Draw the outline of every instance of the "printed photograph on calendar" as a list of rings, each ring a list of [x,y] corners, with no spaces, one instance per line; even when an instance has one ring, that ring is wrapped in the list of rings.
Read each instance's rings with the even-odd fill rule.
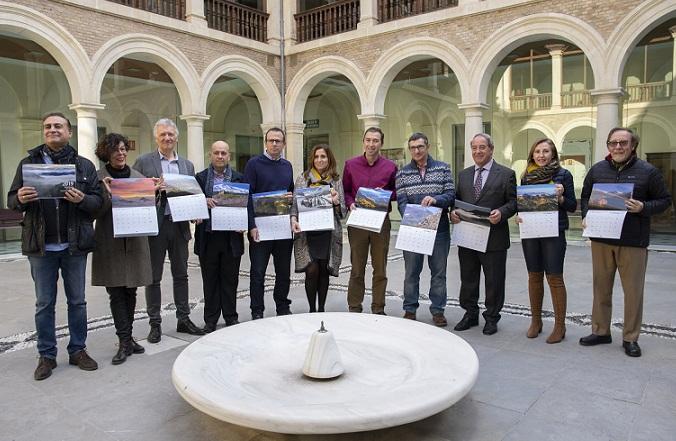
[[[517,186],[517,208],[518,212],[527,212],[558,211],[558,203],[555,186],[554,184],[540,184],[536,185]]]
[[[442,210],[437,207],[424,207],[420,205],[408,204],[406,207],[404,215],[401,221],[401,225],[411,226],[412,227],[436,230],[440,221]]]
[[[355,200],[357,207],[362,208],[372,209],[380,211],[387,211],[389,207],[389,203],[391,198],[392,192],[388,190],[360,187],[357,193]]]
[[[115,208],[141,207],[154,206],[156,202],[155,197],[155,185],[152,179],[148,178],[128,178],[124,179],[114,179],[110,182],[112,207]]]
[[[74,164],[24,164],[22,167],[23,186],[35,188],[38,194],[38,199],[54,199],[63,198],[66,191],[75,185],[76,179],[76,170]]]
[[[172,197],[196,194],[202,194],[202,191],[194,176],[186,175],[165,173],[163,176],[166,193],[167,197]]]
[[[222,182],[224,183],[216,184],[214,186],[212,198],[217,206],[230,207],[246,207],[248,204],[248,197],[250,189],[250,184],[245,183]]]
[[[298,209],[301,212],[327,208],[332,208],[333,204],[331,199],[330,188],[327,184],[322,186],[302,188],[296,189],[295,196]]]
[[[596,183],[593,186],[588,206],[590,209],[611,210],[615,210],[626,211],[625,201],[632,198],[634,183]]]
[[[484,226],[490,226],[489,216],[491,209],[464,202],[456,198],[454,211],[455,211],[462,221]]]
[[[269,192],[252,194],[252,196],[255,216],[267,216],[288,215],[290,212],[290,208],[292,199],[292,195],[283,190]]]

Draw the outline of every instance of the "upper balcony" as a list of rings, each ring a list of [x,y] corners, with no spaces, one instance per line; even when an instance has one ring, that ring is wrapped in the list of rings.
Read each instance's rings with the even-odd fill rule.
[[[360,0],[340,0],[333,3],[318,7],[312,8],[294,15],[296,23],[296,34],[298,42],[305,42],[356,29],[360,18]]]
[[[109,0],[109,1],[153,13],[177,19],[184,20],[186,13],[186,4],[185,0]]]
[[[378,21],[382,23],[411,16],[430,12],[442,9],[458,6],[458,0],[378,0]]]

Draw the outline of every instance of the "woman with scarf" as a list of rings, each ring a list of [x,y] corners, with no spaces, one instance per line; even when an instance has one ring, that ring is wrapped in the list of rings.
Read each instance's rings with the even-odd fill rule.
[[[521,179],[521,185],[548,184],[555,184],[559,210],[559,237],[523,239],[522,246],[528,273],[528,289],[532,314],[531,324],[527,332],[527,338],[536,338],[542,330],[543,323],[541,317],[544,292],[544,277],[545,273],[550,288],[555,319],[554,329],[547,339],[546,343],[559,343],[565,336],[565,323],[567,295],[563,277],[563,268],[566,246],[565,230],[569,228],[568,212],[574,212],[577,204],[574,192],[573,178],[570,172],[560,166],[557,149],[553,141],[545,138],[535,141],[529,152],[526,169]],[[517,216],[517,222],[522,221]]]
[[[295,272],[306,272],[305,287],[310,312],[324,312],[329,283],[329,275],[338,277],[339,269],[342,259],[342,228],[340,220],[346,215],[346,209],[342,182],[337,171],[336,158],[327,144],[319,144],[312,149],[309,155],[308,162],[312,165],[310,169],[300,174],[295,183],[295,189],[327,185],[331,188],[331,199],[333,204],[334,222],[334,229],[327,231],[314,231],[302,232],[298,219],[298,207],[294,197],[291,213],[292,230],[296,233],[294,242]]]
[[[122,135],[110,132],[97,144],[96,155],[106,165],[96,172],[103,189],[104,203],[97,216],[95,232],[96,247],[92,257],[92,286],[105,286],[109,296],[111,312],[119,341],[118,351],[112,359],[112,364],[116,365],[124,362],[129,355],[142,353],[146,350],[132,338],[132,328],[135,312],[137,287],[152,284],[152,274],[150,262],[150,252],[147,237],[114,238],[110,183],[111,179],[130,178],[145,178],[126,164],[129,147],[128,139]]]

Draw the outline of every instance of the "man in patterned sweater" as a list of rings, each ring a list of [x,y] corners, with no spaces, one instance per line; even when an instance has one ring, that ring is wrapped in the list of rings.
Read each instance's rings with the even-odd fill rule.
[[[444,310],[447,299],[446,274],[447,259],[450,246],[450,236],[448,210],[455,202],[455,190],[450,166],[443,162],[434,160],[429,154],[429,139],[422,133],[416,132],[409,137],[408,146],[412,159],[410,163],[399,170],[396,176],[396,189],[398,208],[403,217],[407,204],[418,204],[424,206],[435,206],[443,209],[436,236],[432,255],[427,257],[431,275],[429,297],[431,301],[430,311],[435,325],[440,327],[447,326]],[[405,274],[404,287],[404,318],[415,320],[419,296],[419,282],[424,260],[424,254],[404,251]]]

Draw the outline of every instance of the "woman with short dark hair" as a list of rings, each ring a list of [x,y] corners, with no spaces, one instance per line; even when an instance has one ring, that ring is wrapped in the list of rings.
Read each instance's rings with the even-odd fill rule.
[[[104,203],[97,216],[95,235],[97,245],[92,257],[92,286],[105,286],[109,296],[111,310],[119,342],[118,350],[112,360],[112,364],[121,364],[132,354],[144,353],[145,349],[133,340],[132,327],[134,319],[137,287],[152,284],[152,273],[150,263],[150,253],[147,237],[114,238],[110,183],[111,179],[144,178],[139,172],[130,168],[126,163],[129,146],[127,138],[120,134],[110,133],[102,138],[96,148],[96,155],[106,165],[96,172],[104,190]]]

